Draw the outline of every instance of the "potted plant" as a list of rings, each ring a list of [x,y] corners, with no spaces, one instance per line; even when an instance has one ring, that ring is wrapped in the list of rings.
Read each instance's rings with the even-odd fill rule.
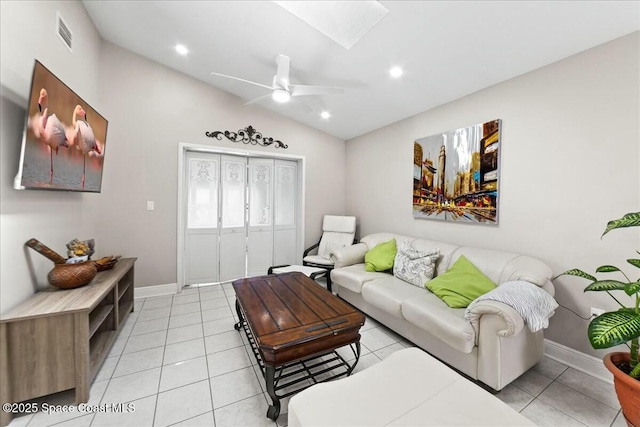
[[[591,344],[594,349],[610,348],[622,344],[629,346],[629,352],[616,352],[607,354],[604,359],[605,366],[613,373],[615,387],[625,418],[630,426],[640,427],[640,377],[639,348],[640,326],[640,279],[632,280],[618,267],[611,265],[604,265],[596,268],[596,273],[610,273],[615,272],[622,275],[626,281],[612,280],[601,280],[579,269],[571,269],[557,276],[568,275],[580,277],[592,281],[583,291],[592,291],[607,292],[621,307],[617,310],[604,313],[592,319],[588,328],[588,337]],[[609,222],[602,236],[615,229],[619,228],[640,226],[640,212],[626,214],[621,218]],[[623,291],[632,298],[632,306],[628,307],[623,304],[610,292]],[[627,262],[635,267],[640,268],[640,259],[628,259]]]

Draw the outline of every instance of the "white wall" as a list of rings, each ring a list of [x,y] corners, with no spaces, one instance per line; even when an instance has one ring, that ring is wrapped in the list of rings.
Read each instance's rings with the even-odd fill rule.
[[[138,257],[136,268],[137,286],[176,283],[177,154],[179,142],[226,146],[236,145],[228,141],[214,141],[204,135],[205,131],[241,129],[251,124],[266,136],[271,136],[290,145],[285,153],[306,156],[306,195],[305,240],[308,245],[320,237],[322,215],[326,213],[343,214],[345,202],[344,178],[345,142],[258,107],[244,107],[241,99],[102,41],[80,2],[0,1],[1,74],[0,215],[1,252],[0,312],[5,312],[46,285],[46,274],[52,267],[51,262],[23,246],[29,238],[35,237],[61,253],[65,251],[65,243],[74,237],[96,239],[97,255],[119,254]],[[13,179],[17,171],[29,88],[35,58],[41,62],[109,120],[102,193],[94,194],[12,190]],[[72,55],[55,35],[56,9],[74,32],[74,50]],[[146,200],[156,200],[156,211],[146,212]],[[253,147],[254,150],[278,152],[282,149]]]
[[[607,221],[640,208],[639,148],[640,144],[640,33],[634,33],[564,60],[354,139],[347,142],[347,211],[360,218],[361,236],[380,231],[390,231],[463,245],[485,247],[531,255],[540,258],[552,268],[555,274],[576,266],[592,273],[601,264],[617,264],[637,278],[638,272],[624,262],[640,248],[639,232],[631,230],[617,230],[599,240]],[[411,206],[413,145],[414,139],[498,118],[503,121],[499,226],[442,223],[437,221],[413,219]],[[575,349],[596,355],[586,340],[587,323],[560,307],[553,319],[545,337]],[[586,317],[590,306],[614,309],[615,305],[606,294],[583,293],[584,281],[562,278],[555,281],[558,301]]]
[[[98,95],[98,69],[102,41],[80,2],[2,1],[0,5],[0,78],[1,90],[0,123],[0,236],[0,312],[5,311],[28,297],[40,287],[46,286],[46,275],[53,263],[31,250],[26,250],[23,245],[32,236],[61,253],[66,252],[65,243],[75,237],[89,237],[92,229],[84,229],[83,222],[85,203],[97,195],[57,192],[13,190],[13,179],[17,172],[29,91],[35,59],[39,60],[63,81],[70,85],[76,93],[100,110]],[[72,55],[56,36],[56,11],[60,12],[67,24],[72,28],[74,37],[74,50]]]

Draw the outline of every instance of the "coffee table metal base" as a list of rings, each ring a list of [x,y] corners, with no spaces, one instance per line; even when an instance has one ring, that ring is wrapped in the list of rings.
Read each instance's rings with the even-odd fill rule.
[[[244,318],[241,307],[236,299],[236,311],[240,320],[233,327],[238,330],[242,329],[246,335],[253,353],[265,379],[267,390],[272,402],[267,411],[267,417],[275,421],[279,415],[281,407],[280,400],[297,393],[317,383],[324,382],[350,375],[358,362],[362,350],[359,342],[348,345],[356,360],[349,363],[335,350],[279,366],[275,366],[264,363],[257,345],[250,328]],[[310,380],[312,385],[305,381]]]

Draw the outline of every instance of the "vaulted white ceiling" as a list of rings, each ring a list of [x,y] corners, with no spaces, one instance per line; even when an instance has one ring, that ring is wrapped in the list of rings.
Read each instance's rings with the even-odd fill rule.
[[[307,103],[296,97],[289,104],[278,104],[268,98],[245,108],[266,108],[343,139],[349,139],[562,59],[574,54],[640,29],[640,1],[381,1],[389,12],[349,50],[344,48],[271,1],[85,1],[84,5],[103,39],[238,96],[248,101],[268,93],[266,89],[210,75],[213,71],[271,85],[275,70],[275,56],[283,53],[291,58],[291,82],[297,84],[343,86],[345,94],[307,97]],[[391,79],[387,70],[396,65],[405,69],[400,79]],[[177,42],[185,45],[191,52],[186,56],[179,56],[174,49]],[[327,109],[333,116],[328,120],[322,119],[318,113]]]

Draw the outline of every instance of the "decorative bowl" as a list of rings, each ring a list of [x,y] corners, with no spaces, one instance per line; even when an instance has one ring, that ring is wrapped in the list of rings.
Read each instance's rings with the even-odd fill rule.
[[[96,268],[98,272],[112,269],[118,261],[117,257],[108,262],[102,264],[95,261],[94,262]]]
[[[79,263],[73,264],[55,264],[53,269],[49,272],[47,277],[50,284],[53,286],[63,289],[71,289],[86,285],[96,276],[97,270],[92,260]]]

